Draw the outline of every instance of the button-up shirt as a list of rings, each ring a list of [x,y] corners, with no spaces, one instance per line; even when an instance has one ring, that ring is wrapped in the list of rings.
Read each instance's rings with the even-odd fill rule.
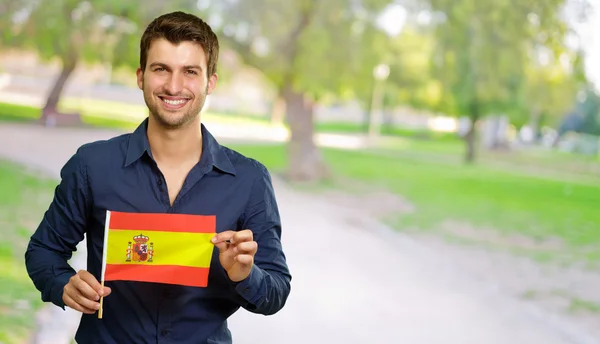
[[[103,300],[103,318],[99,320],[97,314],[83,314],[75,339],[80,343],[232,343],[231,334],[227,326],[227,318],[241,307],[251,312],[268,315],[278,312],[284,305],[290,292],[291,277],[281,245],[281,221],[269,173],[261,163],[220,145],[205,127],[201,125],[203,147],[199,163],[192,168],[172,206],[165,179],[153,158],[148,139],[146,119],[134,132],[81,146],[61,169],[61,180],[56,190],[54,198],[29,243],[25,257],[27,270],[43,301],[51,302],[64,309],[63,289],[75,272],[68,262],[78,243],[87,238],[87,270],[100,281],[106,211],[216,215],[216,231],[251,229],[258,246],[250,276],[237,284],[230,281],[218,258],[218,248],[214,248],[207,287],[201,288],[165,284],[124,281],[104,282],[113,292]]]

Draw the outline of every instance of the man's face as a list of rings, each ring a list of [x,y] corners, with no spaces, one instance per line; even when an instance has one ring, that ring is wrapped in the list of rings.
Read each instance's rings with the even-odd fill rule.
[[[217,80],[216,74],[207,79],[207,59],[205,53],[200,45],[193,42],[185,42],[175,45],[163,38],[153,41],[148,52],[145,72],[138,68],[137,73],[138,85],[143,91],[145,101],[150,111],[150,115],[156,120],[158,124],[168,129],[175,129],[180,128],[193,121],[199,114],[205,102],[206,96],[214,90]]]

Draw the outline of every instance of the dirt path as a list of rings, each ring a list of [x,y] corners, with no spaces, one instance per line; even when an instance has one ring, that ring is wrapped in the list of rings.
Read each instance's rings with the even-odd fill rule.
[[[453,343],[519,344],[523,343],[564,344],[569,343],[594,344],[600,341],[585,334],[567,320],[541,312],[531,305],[504,295],[492,284],[486,284],[465,273],[444,255],[404,236],[391,232],[377,223],[348,209],[341,208],[326,199],[296,192],[274,180],[284,224],[283,242],[293,276],[292,293],[284,310],[272,317],[258,316],[241,310],[231,318],[230,325],[236,344],[355,343],[414,343],[418,344]],[[51,129],[11,124],[0,124],[0,155],[46,170],[56,177],[60,168],[77,147],[85,142],[112,136],[116,132],[95,130]],[[78,315],[71,311],[64,312],[51,305],[39,314],[40,332],[35,343],[68,344],[78,323]],[[84,250],[73,259],[74,266],[84,268]]]

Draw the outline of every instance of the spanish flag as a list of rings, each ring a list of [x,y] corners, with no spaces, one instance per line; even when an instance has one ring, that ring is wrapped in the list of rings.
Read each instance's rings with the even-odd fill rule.
[[[160,283],[199,287],[206,287],[208,283],[209,269],[214,247],[211,240],[216,233],[216,216],[211,216],[165,213],[132,213],[107,211],[105,229],[103,255],[102,281],[134,281]]]

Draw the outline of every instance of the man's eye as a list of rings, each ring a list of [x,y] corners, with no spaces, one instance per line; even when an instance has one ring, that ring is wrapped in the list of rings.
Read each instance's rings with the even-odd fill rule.
[[[192,70],[190,70],[186,71],[190,74],[196,75],[197,74],[196,71]]]
[[[165,69],[161,67],[159,67],[154,70],[155,71],[164,71]]]

